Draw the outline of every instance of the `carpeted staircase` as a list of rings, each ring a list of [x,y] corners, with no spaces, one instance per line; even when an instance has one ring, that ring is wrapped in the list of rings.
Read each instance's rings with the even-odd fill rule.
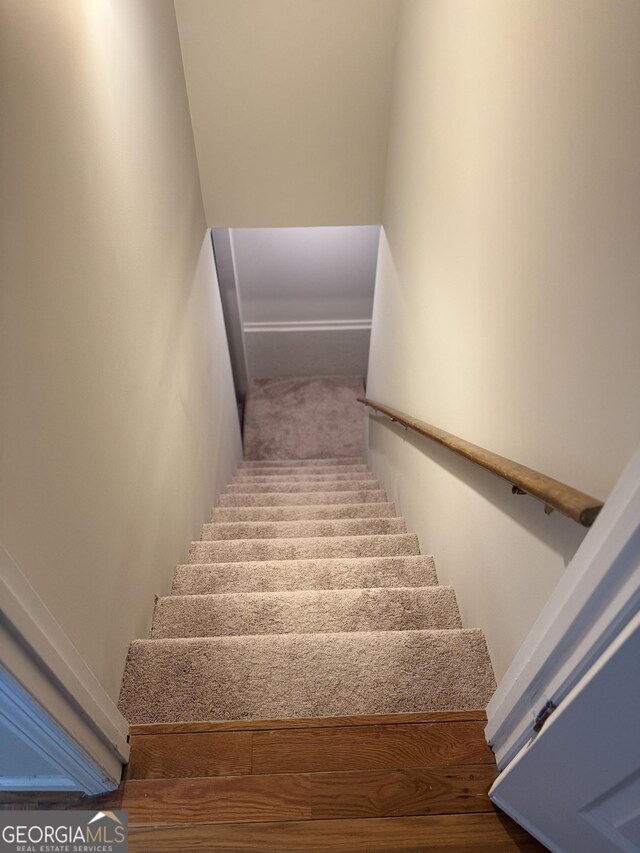
[[[314,459],[260,459],[244,461],[202,531],[202,540],[192,543],[187,564],[176,568],[171,595],[157,601],[150,638],[132,642],[119,703],[130,723],[290,718],[474,709],[484,708],[496,685],[482,632],[462,628],[453,587],[439,586],[432,556],[420,555],[420,545],[359,457],[336,456]],[[324,380],[288,380],[286,388],[300,416],[300,385],[306,383],[309,417],[302,420],[306,446],[316,446],[313,424],[319,420],[330,443],[351,428],[350,450],[361,427],[362,412],[356,408],[349,424],[341,423],[337,437],[323,426],[320,394],[334,403],[330,385]],[[266,445],[257,428],[265,398],[264,384],[247,409],[258,454],[280,453],[270,399]],[[282,380],[274,384],[287,421]],[[349,378],[346,391],[353,396],[353,381]],[[344,393],[345,380],[335,380]]]

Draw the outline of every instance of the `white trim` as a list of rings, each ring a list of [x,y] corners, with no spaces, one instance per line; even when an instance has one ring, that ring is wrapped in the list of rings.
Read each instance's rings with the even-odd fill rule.
[[[241,287],[238,273],[235,247],[234,228],[231,227],[227,229],[229,240],[229,245],[234,287],[238,295],[238,304],[240,307],[242,302],[241,295]],[[241,324],[242,322],[242,316],[240,315]]]
[[[40,719],[44,744],[55,742],[56,738],[47,728],[46,718],[74,744],[68,747],[67,759],[72,770],[83,757],[94,765],[96,777],[102,780],[100,790],[106,790],[118,784],[123,764],[129,759],[128,724],[64,631],[4,547],[0,543],[0,642],[2,667],[19,691],[26,695],[45,718]],[[74,746],[82,754],[71,760]],[[91,771],[85,768],[85,779],[91,778]],[[12,691],[6,690],[4,698]]]
[[[237,267],[233,228],[209,228],[209,233],[213,250],[216,275],[221,299],[223,318],[226,330],[237,399],[244,399],[249,385],[248,361],[244,336],[243,311]]]
[[[488,722],[486,729],[487,740],[494,750],[499,768],[503,770],[533,736],[533,722],[540,709],[549,700],[558,706],[640,608],[640,449],[634,455],[613,490],[598,518],[581,545],[498,687],[487,708]]]
[[[284,332],[317,331],[370,331],[372,327],[372,319],[349,319],[344,320],[278,321],[254,322],[245,322],[243,327],[245,333]]]

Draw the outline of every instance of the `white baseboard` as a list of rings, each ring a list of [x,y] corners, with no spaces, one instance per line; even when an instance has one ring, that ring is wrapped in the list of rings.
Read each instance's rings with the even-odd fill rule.
[[[245,333],[283,332],[318,331],[371,331],[372,325],[372,319],[327,320],[311,321],[277,321],[255,322],[245,322],[242,327]]]

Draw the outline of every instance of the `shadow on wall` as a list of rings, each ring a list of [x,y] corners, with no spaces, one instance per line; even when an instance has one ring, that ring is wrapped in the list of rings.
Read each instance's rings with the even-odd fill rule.
[[[513,496],[509,483],[436,443],[407,430],[383,416],[371,416],[371,420],[389,430],[398,438],[422,454],[458,481],[481,496],[497,510],[507,516],[519,526],[557,553],[566,568],[589,530],[556,511],[549,515],[544,514],[542,502],[528,496]],[[460,517],[460,526],[464,527],[465,519]]]

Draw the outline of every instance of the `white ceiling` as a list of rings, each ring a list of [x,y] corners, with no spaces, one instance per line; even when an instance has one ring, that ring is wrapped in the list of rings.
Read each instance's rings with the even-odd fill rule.
[[[397,20],[398,0],[176,0],[176,10],[205,209],[210,227],[374,224],[381,221]]]

